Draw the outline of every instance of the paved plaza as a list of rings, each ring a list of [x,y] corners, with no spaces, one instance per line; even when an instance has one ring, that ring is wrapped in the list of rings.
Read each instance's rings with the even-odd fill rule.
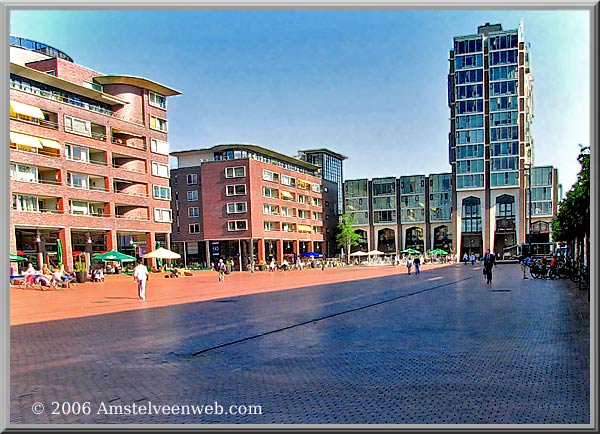
[[[357,268],[231,274],[220,287],[214,273],[207,272],[190,278],[150,280],[148,302],[135,300],[135,287],[130,277],[103,284],[82,284],[75,290],[53,293],[11,289],[11,424],[386,424],[590,424],[590,365],[589,308],[586,294],[574,288],[570,281],[522,280],[517,264],[502,264],[495,269],[493,285],[486,285],[479,265],[426,267],[420,275],[406,275],[406,268]]]

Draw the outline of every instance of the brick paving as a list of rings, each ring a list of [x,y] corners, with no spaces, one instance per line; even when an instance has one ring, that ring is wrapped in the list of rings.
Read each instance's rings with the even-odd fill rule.
[[[11,294],[20,304],[11,327],[11,424],[99,423],[202,424],[590,424],[590,396],[589,309],[586,295],[574,289],[569,281],[521,280],[519,266],[505,264],[496,268],[493,286],[486,285],[479,267],[456,265],[426,269],[420,276],[406,276],[404,268],[311,270],[278,273],[232,274],[220,288],[215,274],[171,281],[169,289],[156,288],[146,303],[131,299],[109,299],[111,305],[91,309],[86,303],[106,297],[135,297],[133,281],[123,281],[120,289],[107,282],[105,292],[86,284],[78,288],[81,308],[76,312],[76,300],[51,308],[55,319],[48,321],[32,304],[52,306],[59,297],[72,297],[74,292]],[[143,405],[149,401],[155,405],[197,405],[219,403],[227,413],[230,405],[261,405],[262,415],[101,414],[100,405]],[[51,414],[54,402],[90,402],[91,414]],[[32,413],[33,402],[43,403],[47,409],[39,416]],[[195,286],[206,278],[206,285]]]

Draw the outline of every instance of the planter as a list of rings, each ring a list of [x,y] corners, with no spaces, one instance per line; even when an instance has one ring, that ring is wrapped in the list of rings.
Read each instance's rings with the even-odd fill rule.
[[[259,265],[259,267],[258,267],[260,271],[265,271],[266,269],[266,265]]]
[[[87,280],[87,272],[83,271],[79,271],[75,273],[75,275],[77,283],[85,283]]]
[[[226,267],[225,274],[227,275],[231,273],[232,271],[232,266],[230,265],[226,265]]]

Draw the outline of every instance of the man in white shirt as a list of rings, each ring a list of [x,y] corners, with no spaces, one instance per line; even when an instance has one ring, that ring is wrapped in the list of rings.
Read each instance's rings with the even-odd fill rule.
[[[147,268],[143,263],[141,259],[137,259],[137,265],[134,271],[133,275],[134,281],[137,281],[138,287],[138,295],[140,299],[145,300],[145,295],[146,285],[148,278],[148,272]]]

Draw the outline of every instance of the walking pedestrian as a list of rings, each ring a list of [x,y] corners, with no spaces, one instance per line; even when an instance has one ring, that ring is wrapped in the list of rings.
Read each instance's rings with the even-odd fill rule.
[[[495,255],[491,253],[489,249],[488,249],[483,259],[483,272],[486,277],[486,283],[491,285],[492,281],[492,270],[494,266],[495,262]]]
[[[465,266],[466,266],[469,259],[469,257],[467,253],[465,252],[463,256],[463,261]]]
[[[414,260],[415,271],[415,275],[421,274],[420,273],[420,258],[418,257],[417,256]]]
[[[530,259],[528,256],[522,254],[520,263],[522,271],[522,279],[528,279],[528,277],[526,275],[526,269],[527,269],[529,265]]]
[[[216,268],[218,272],[218,281],[220,282],[224,282],[224,277],[226,269],[227,268],[225,262],[224,264],[223,259],[219,259],[218,264],[217,262]]]
[[[470,258],[472,265],[474,266],[476,259],[476,258],[475,254],[472,254]]]
[[[138,259],[136,268],[134,270],[133,277],[134,281],[137,281],[138,292],[138,296],[141,300],[145,300],[146,296],[146,287],[149,274],[146,266],[143,264],[142,259]]]
[[[407,263],[406,263],[408,275],[412,274],[411,273],[411,269],[413,264],[412,263],[411,259],[409,259],[411,258],[407,259]]]

